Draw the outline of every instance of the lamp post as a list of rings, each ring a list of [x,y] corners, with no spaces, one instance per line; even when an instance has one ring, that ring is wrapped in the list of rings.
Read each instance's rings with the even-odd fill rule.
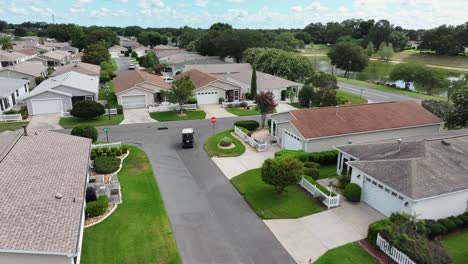
[[[347,75],[347,79],[349,80],[350,70],[351,64],[351,60],[349,60],[348,65]]]
[[[109,89],[110,91],[108,84],[106,87],[107,106],[108,114],[108,119],[111,120],[110,109],[109,94]]]
[[[362,98],[362,96],[364,88],[362,86],[360,89],[360,98]]]

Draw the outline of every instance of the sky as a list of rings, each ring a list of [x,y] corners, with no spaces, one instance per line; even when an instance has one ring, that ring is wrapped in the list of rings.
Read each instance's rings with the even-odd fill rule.
[[[10,23],[19,23],[27,21],[43,21],[51,23],[54,15],[56,23],[73,23],[85,26],[95,25],[104,26],[118,26],[122,27],[136,25],[143,27],[179,27],[187,25],[192,27],[207,28],[212,24],[218,22],[228,23],[237,28],[261,28],[265,29],[284,28],[303,28],[311,22],[321,22],[340,21],[351,18],[374,19],[387,19],[396,26],[411,29],[428,29],[444,24],[460,25],[468,21],[468,0],[324,0],[320,1],[300,0],[291,1],[283,0],[0,0],[0,20],[5,20]]]

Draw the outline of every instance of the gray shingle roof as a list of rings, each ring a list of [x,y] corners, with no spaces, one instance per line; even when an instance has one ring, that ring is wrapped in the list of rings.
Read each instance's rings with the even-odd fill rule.
[[[47,71],[47,67],[41,64],[25,61],[27,62],[25,62],[8,67],[1,70],[0,71],[9,70],[17,72],[22,73],[36,77],[41,75],[42,72],[46,72]]]
[[[357,158],[359,160],[348,162],[351,166],[380,181],[392,188],[413,199],[421,199],[458,191],[468,189],[468,134],[456,135],[442,135],[439,137],[430,136],[425,139],[412,139],[408,141],[404,140],[399,144],[397,141],[389,142],[339,146],[336,148]]]
[[[90,147],[91,141],[85,138],[77,137],[50,131],[38,131],[37,135],[32,131],[28,131],[30,135],[20,137],[17,142],[0,162],[0,250],[50,252],[73,254],[77,252],[81,223]],[[4,134],[0,134],[0,141],[9,139]],[[56,194],[62,195],[62,199],[55,199]]]
[[[29,80],[19,79],[12,78],[0,77],[0,98],[3,98],[11,94],[17,90],[18,89],[23,88],[25,84],[29,82]]]

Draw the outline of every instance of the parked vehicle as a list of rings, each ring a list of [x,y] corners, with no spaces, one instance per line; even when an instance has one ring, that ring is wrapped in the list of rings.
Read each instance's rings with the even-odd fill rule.
[[[193,148],[194,142],[194,133],[193,128],[184,128],[182,131],[182,147],[185,148]]]
[[[131,64],[128,66],[129,71],[130,70],[135,70],[136,69],[135,65]]]

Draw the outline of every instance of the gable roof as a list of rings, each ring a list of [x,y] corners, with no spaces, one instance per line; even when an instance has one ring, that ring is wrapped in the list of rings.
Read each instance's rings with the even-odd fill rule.
[[[33,56],[39,53],[38,51],[31,49],[20,49],[22,50],[17,50],[15,51],[26,55]]]
[[[36,87],[25,99],[54,89],[59,86],[63,86],[89,92],[95,94],[97,94],[99,90],[99,77],[91,76],[72,71],[65,73],[45,80]],[[68,95],[67,92],[63,94]],[[53,92],[59,92],[58,90]]]
[[[109,51],[115,51],[113,50],[118,51],[125,51],[128,49],[118,45],[115,45],[111,47],[110,46]]]
[[[22,59],[26,57],[26,55],[21,53],[19,53],[15,51],[11,52],[0,52],[0,61],[13,61]]]
[[[401,141],[385,142],[339,146],[335,148],[351,155],[358,159],[347,163],[351,166],[363,172],[408,197],[416,200],[468,189],[468,134],[450,135],[442,134],[438,136],[430,136],[420,139],[410,139]],[[371,152],[366,154],[366,150]]]
[[[178,80],[185,76],[190,76],[191,79],[195,87],[195,89],[198,89],[205,86],[210,83],[217,80],[222,80],[216,76],[209,73],[203,72],[199,70],[195,69],[194,69],[187,71],[180,74],[176,76],[177,81]]]
[[[442,120],[434,115],[417,103],[413,101],[402,101],[398,102],[379,103],[334,107],[327,107],[312,109],[296,110],[290,111],[294,118],[291,122],[303,136],[305,138],[314,138],[341,135],[390,129],[436,124],[443,124]]]
[[[80,62],[81,63],[75,63],[69,64],[59,67],[56,71],[51,74],[51,76],[57,76],[70,71],[81,73],[86,75],[95,76],[99,76],[100,74],[101,67],[97,65]]]
[[[29,81],[30,80],[1,77],[0,78],[0,88],[1,86],[0,93],[0,98],[3,98],[10,95],[18,89],[23,88],[24,84],[28,83]]]
[[[1,70],[0,71],[4,71],[9,70],[25,74],[36,77],[41,75],[41,73],[46,71],[47,67],[42,64],[35,63],[26,61],[27,62],[20,63],[13,66],[8,67]]]
[[[49,59],[57,60],[61,60],[69,56],[69,53],[65,51],[56,50],[54,51],[50,51],[40,55],[40,57],[51,58]]]
[[[91,141],[90,139],[49,131],[34,131],[30,130],[27,136],[21,135],[21,131],[1,133],[0,138],[2,144],[0,156],[0,199],[0,209],[2,213],[0,220],[0,251],[38,252],[64,254],[70,255],[78,253],[82,218],[82,214],[86,184]],[[61,199],[54,198],[57,195],[62,195]]]
[[[164,81],[161,77],[144,71],[137,70],[133,70],[119,75],[113,79],[114,84],[115,88],[115,93],[117,94],[132,88],[141,83],[146,82],[151,83],[155,85],[166,89],[170,89],[171,85]]]

